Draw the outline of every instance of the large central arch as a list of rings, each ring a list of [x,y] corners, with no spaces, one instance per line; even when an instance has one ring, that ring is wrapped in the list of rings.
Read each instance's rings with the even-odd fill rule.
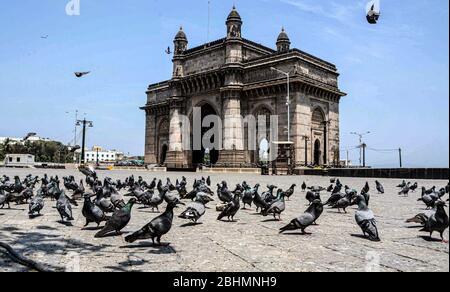
[[[203,143],[200,150],[194,150],[193,145],[194,145],[193,136],[194,131],[192,129],[191,133],[192,155],[192,165],[195,167],[201,164],[205,164],[205,158],[208,151],[209,161],[212,165],[217,163],[219,159],[219,149],[205,149]],[[201,103],[195,107],[201,108],[201,121],[203,122],[204,118],[208,116],[213,115],[217,116],[218,114],[214,107],[207,103]],[[203,140],[203,138],[206,132],[207,132],[213,127],[202,127],[201,132],[201,136]],[[193,128],[194,124],[193,121],[193,117],[191,117],[191,125]],[[212,143],[216,142],[213,140],[219,137],[213,137]]]

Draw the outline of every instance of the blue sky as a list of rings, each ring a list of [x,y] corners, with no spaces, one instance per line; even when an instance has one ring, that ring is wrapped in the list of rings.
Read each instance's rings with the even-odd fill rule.
[[[142,154],[144,146],[144,114],[137,108],[145,103],[145,90],[148,84],[168,79],[172,69],[170,57],[164,54],[165,48],[170,45],[179,26],[183,25],[192,47],[205,42],[207,38],[207,0],[134,0],[130,1],[108,0],[81,0],[81,15],[69,17],[64,13],[68,0],[18,0],[0,2],[0,136],[21,136],[28,132],[36,132],[43,136],[69,142],[73,137],[73,115],[65,112],[78,109],[94,121],[95,126],[89,133],[88,145],[97,144],[135,154]],[[382,17],[379,25],[371,26],[365,22],[365,0],[211,0],[211,40],[225,37],[225,20],[234,2],[244,20],[243,35],[247,38],[274,48],[281,26],[285,27],[294,46],[336,64],[341,74],[340,87],[349,94],[341,102],[341,128],[342,150],[357,145],[357,138],[348,133],[355,131],[373,131],[366,139],[369,147],[379,149],[404,148],[404,166],[419,167],[449,167],[449,2],[445,0],[382,0]],[[398,166],[397,154],[368,151],[368,164],[375,166]],[[73,77],[73,71],[94,71],[87,78],[77,79]],[[359,152],[352,150],[349,157],[357,162]]]

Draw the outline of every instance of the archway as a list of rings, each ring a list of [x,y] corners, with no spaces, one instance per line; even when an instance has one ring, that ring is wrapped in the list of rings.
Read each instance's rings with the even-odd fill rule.
[[[314,144],[314,165],[318,166],[319,165],[322,163],[320,161],[321,157],[321,143],[319,139],[317,139]]]
[[[214,165],[218,162],[219,158],[219,149],[205,149],[203,144],[200,150],[192,150],[192,162],[193,166],[197,166],[200,164],[205,164],[205,162],[209,164]],[[201,106],[201,121],[203,122],[204,118],[211,115],[217,115],[216,111],[210,104],[206,103]],[[202,139],[206,132],[207,132],[213,127],[203,127],[202,125],[201,134]],[[217,137],[214,136],[211,142],[214,143]],[[193,143],[193,136],[191,139],[191,143]],[[191,131],[191,135],[193,135],[193,131]],[[205,160],[206,157],[208,161]]]
[[[167,156],[169,140],[169,128],[170,128],[168,119],[164,118],[159,123],[157,130],[157,151],[156,156],[158,161],[157,161],[159,165],[164,165]]]
[[[163,165],[164,165],[165,161],[166,161],[168,149],[169,149],[167,144],[164,144],[162,147],[162,148],[160,152],[160,163],[158,164]]]

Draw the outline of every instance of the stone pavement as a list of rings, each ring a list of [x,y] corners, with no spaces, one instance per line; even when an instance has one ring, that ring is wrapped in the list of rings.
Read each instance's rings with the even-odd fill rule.
[[[432,271],[449,272],[449,245],[428,239],[426,233],[422,233],[404,222],[424,210],[424,205],[418,202],[419,192],[411,194],[409,198],[399,197],[395,187],[401,180],[379,180],[385,185],[386,195],[378,195],[374,190],[374,179],[369,179],[372,189],[371,206],[377,217],[382,243],[373,243],[360,237],[361,232],[354,220],[355,208],[350,208],[348,214],[340,214],[333,210],[326,210],[318,221],[319,225],[307,229],[313,234],[306,236],[295,234],[278,235],[278,229],[300,214],[308,207],[304,195],[298,187],[282,216],[283,222],[272,221],[270,217],[265,218],[255,214],[255,210],[242,210],[236,215],[237,223],[220,222],[216,220],[218,214],[212,204],[198,226],[191,226],[179,218],[175,218],[173,230],[161,240],[171,245],[164,247],[154,247],[148,240],[128,245],[122,237],[94,238],[95,230],[81,231],[85,221],[81,214],[81,206],[74,209],[75,220],[72,227],[56,223],[59,219],[54,202],[47,200],[43,212],[44,216],[31,220],[27,217],[27,205],[13,206],[11,210],[0,210],[0,241],[10,244],[21,253],[39,262],[66,269],[85,272],[94,271],[160,271],[241,272],[350,271],[403,271],[407,272]],[[240,174],[213,174],[212,178],[213,186],[224,179],[232,186],[245,180],[252,185],[260,183],[265,191],[266,184],[274,184],[286,190],[293,182],[300,186],[304,179],[308,185],[329,186],[329,177],[276,177]],[[157,215],[137,206],[133,210],[132,219],[124,233],[136,231]],[[177,177],[186,176],[191,187],[194,178],[199,178],[202,174],[188,173],[161,173],[133,172],[135,176],[142,175],[148,182],[154,177],[164,179],[169,176],[174,182]],[[18,175],[22,178],[28,173],[43,175],[44,171],[32,170],[0,169],[0,176],[4,174],[11,176]],[[20,271],[25,269],[10,262],[0,253],[0,271]],[[100,179],[106,176],[123,180],[132,172],[121,171],[99,172]],[[342,178],[343,183],[360,190],[367,180],[357,178]],[[82,178],[80,173],[66,170],[47,171],[48,175],[74,175],[78,180]],[[446,185],[447,181],[419,181],[420,186],[430,187],[434,185],[440,188]],[[181,205],[175,215],[184,211]],[[321,198],[326,199],[328,194],[323,193]],[[435,239],[440,237],[435,232]]]

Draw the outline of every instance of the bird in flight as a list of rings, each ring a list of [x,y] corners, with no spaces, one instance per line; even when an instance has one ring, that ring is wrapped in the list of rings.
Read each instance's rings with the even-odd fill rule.
[[[167,52],[165,53],[169,55],[172,54],[171,49],[172,48],[168,47],[165,52]]]
[[[76,72],[74,73],[77,78],[80,78],[91,73],[90,71],[88,72]]]
[[[45,35],[41,36],[41,39],[47,39],[48,37],[48,35]]]

